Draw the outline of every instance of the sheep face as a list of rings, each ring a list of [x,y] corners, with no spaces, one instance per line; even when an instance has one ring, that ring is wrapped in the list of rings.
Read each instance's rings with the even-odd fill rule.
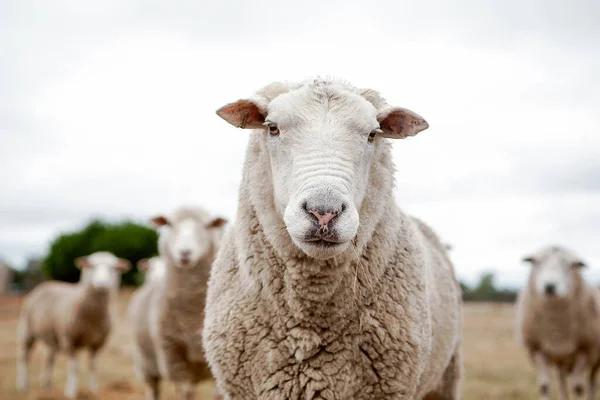
[[[150,282],[159,281],[165,277],[166,273],[166,265],[163,259],[159,257],[153,257],[149,259],[143,259],[138,262],[138,270],[146,272],[146,281]]]
[[[586,265],[572,253],[567,250],[557,246],[553,246],[540,250],[535,254],[524,258],[523,260],[531,264],[532,268],[530,277],[530,281],[537,294],[546,298],[565,298],[577,290],[577,286],[581,281],[581,276],[580,269]]]
[[[261,129],[260,135],[261,145],[268,157],[268,168],[272,182],[275,211],[284,221],[291,239],[309,257],[327,259],[346,251],[356,235],[360,224],[360,210],[370,183],[370,172],[383,149],[382,137],[399,138],[413,135],[427,127],[427,123],[420,117],[406,109],[381,107],[382,102],[372,101],[375,91],[359,90],[343,83],[317,81],[288,88],[272,83],[251,100],[242,100],[226,105],[217,111],[218,115],[237,127]],[[275,92],[277,96],[268,97]]]
[[[159,251],[162,257],[164,257],[177,267],[184,268],[192,267],[213,254],[219,238],[222,233],[220,229],[227,221],[222,218],[210,218],[202,213],[185,213],[172,219],[169,219],[163,216],[156,217],[152,220],[155,226],[160,227],[164,227],[159,239]]]
[[[127,271],[131,265],[129,261],[119,258],[108,252],[97,252],[90,255],[77,258],[75,261],[76,266],[82,270],[81,281],[97,289],[113,289],[118,288],[120,281],[120,277],[121,273]]]

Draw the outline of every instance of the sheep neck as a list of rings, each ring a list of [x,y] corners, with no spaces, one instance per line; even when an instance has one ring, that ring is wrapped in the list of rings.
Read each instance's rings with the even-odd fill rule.
[[[81,300],[77,303],[79,304],[78,311],[81,317],[87,320],[91,320],[96,321],[105,318],[109,313],[109,308],[108,306],[110,298],[110,293],[109,289],[103,289],[95,288],[91,285],[88,284],[83,286],[79,295]]]
[[[166,297],[170,309],[176,309],[185,312],[197,312],[199,308],[204,308],[207,284],[211,265],[214,258],[211,251],[211,256],[201,260],[195,265],[188,268],[179,268],[173,265],[169,265],[167,269],[166,282]]]

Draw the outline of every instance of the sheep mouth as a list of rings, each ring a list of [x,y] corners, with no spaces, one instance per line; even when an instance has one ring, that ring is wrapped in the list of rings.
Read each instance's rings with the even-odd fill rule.
[[[345,241],[342,241],[331,238],[326,238],[316,237],[314,238],[302,240],[307,244],[315,246],[327,248],[334,247],[342,245],[346,243]]]

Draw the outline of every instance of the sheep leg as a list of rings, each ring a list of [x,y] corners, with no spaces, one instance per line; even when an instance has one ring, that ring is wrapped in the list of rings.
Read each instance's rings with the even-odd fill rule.
[[[596,398],[597,384],[596,382],[597,378],[598,368],[595,368],[591,373],[589,377],[589,400],[595,400]]]
[[[572,373],[573,392],[575,393],[575,399],[583,399],[586,393],[586,388],[588,393],[590,388],[586,386],[589,382],[586,375],[590,372],[588,368],[587,356],[579,354],[576,358]]]
[[[176,384],[177,396],[178,400],[193,400],[195,396],[195,386],[193,383],[187,382],[178,382]]]
[[[550,369],[546,359],[542,353],[536,352],[533,356],[533,360],[536,370],[537,370],[539,387],[540,397],[541,400],[550,400]]]
[[[138,378],[144,381],[146,385],[145,391],[146,391],[146,400],[158,400],[159,398],[161,377],[157,374],[161,373],[158,361],[156,361],[159,357],[158,352],[156,355],[156,359],[154,360],[145,359],[142,352],[136,342],[134,345],[133,357],[134,356],[135,371]],[[154,368],[151,368],[152,371],[148,371],[148,364],[152,362],[156,364]]]
[[[45,388],[49,389],[52,385],[52,378],[53,368],[55,360],[56,354],[56,348],[50,348],[48,356],[46,360],[46,363],[41,373],[41,385]]]
[[[160,387],[160,378],[156,376],[147,376],[145,377],[146,387],[146,399],[149,400],[157,400],[159,399]]]
[[[76,396],[77,392],[78,380],[78,367],[77,360],[74,353],[70,353],[68,363],[68,374],[67,381],[65,387],[65,397],[72,399]]]
[[[567,379],[567,375],[565,371],[561,370],[559,372],[559,384],[560,388],[561,400],[568,400]]]
[[[34,339],[30,338],[26,338],[22,341],[22,345],[19,351],[17,366],[17,373],[16,386],[19,391],[23,391],[28,388],[29,368],[28,368],[32,350],[34,343]]]
[[[89,367],[88,365],[89,373],[89,379],[88,386],[91,392],[96,392],[98,387],[96,375],[96,352],[92,349],[89,354]]]

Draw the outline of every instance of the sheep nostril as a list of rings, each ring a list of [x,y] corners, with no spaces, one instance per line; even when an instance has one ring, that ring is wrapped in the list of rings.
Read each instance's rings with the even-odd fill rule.
[[[335,218],[338,214],[337,212],[321,212],[317,210],[311,210],[308,212],[316,217],[318,222],[321,229],[324,229],[328,227],[329,222]]]
[[[554,284],[546,284],[544,288],[545,293],[550,296],[553,296],[556,292],[556,288]]]
[[[307,212],[309,212],[308,207],[308,202],[306,201],[304,201],[301,206],[301,208]]]

